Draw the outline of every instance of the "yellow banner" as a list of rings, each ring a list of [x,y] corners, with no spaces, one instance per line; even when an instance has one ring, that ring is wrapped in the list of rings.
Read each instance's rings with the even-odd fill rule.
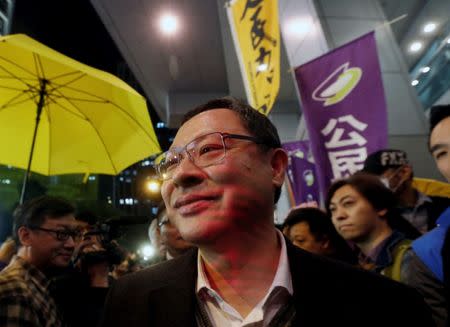
[[[278,94],[280,81],[280,35],[278,19],[278,0],[234,0],[230,2],[228,9],[228,16],[234,41],[242,72],[248,101],[251,105],[259,111],[267,115],[270,112]]]

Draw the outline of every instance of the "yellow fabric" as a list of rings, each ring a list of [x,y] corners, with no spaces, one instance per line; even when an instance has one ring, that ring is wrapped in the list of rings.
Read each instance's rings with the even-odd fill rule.
[[[412,241],[408,239],[405,239],[395,246],[395,248],[392,254],[392,264],[384,269],[383,269],[382,273],[383,275],[396,281],[400,281],[401,273],[401,268],[403,257],[406,251],[410,248]]]
[[[40,120],[31,170],[46,175],[77,173],[95,174],[93,173],[116,174],[130,165],[160,151],[160,147],[151,123],[145,99],[123,81],[110,74],[80,63],[53,50],[25,35],[18,34],[0,37],[0,147],[2,151],[0,155],[0,163],[26,169],[33,136],[41,79],[47,79],[45,103]]]
[[[246,90],[248,102],[259,111],[267,115],[270,111],[276,99],[279,90],[280,80],[280,35],[278,17],[278,0],[251,1],[245,0],[232,0],[227,10],[235,46],[239,60]]]
[[[450,198],[450,185],[449,183],[441,182],[436,180],[420,178],[414,178],[413,183],[413,187],[419,191],[429,196],[435,196],[446,197]]]

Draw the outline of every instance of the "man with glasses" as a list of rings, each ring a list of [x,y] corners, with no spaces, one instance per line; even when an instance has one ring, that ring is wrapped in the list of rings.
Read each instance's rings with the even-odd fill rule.
[[[287,163],[287,156],[281,145],[276,129],[269,119],[249,106],[231,97],[211,101],[194,109],[187,114],[169,150],[155,160],[156,168],[163,181],[162,194],[170,220],[185,240],[197,246],[184,255],[137,273],[125,276],[113,286],[107,300],[102,326],[343,326],[384,326],[386,321],[399,326],[429,326],[429,317],[422,301],[414,291],[390,281],[306,252],[291,245],[274,226],[274,207],[279,197]]]
[[[72,257],[75,245],[81,239],[81,232],[75,228],[76,224],[74,215],[75,207],[64,199],[47,196],[42,196],[28,201],[17,208],[14,214],[13,234],[19,247],[17,254],[10,263],[0,274],[0,326],[62,326],[61,318],[58,312],[54,301],[49,292],[50,277],[49,273],[55,269],[67,267]]]
[[[164,259],[166,260],[170,260],[179,256],[187,252],[193,246],[184,240],[181,236],[179,232],[175,227],[170,221],[167,215],[166,209],[164,203],[161,203],[158,208],[158,212],[156,216],[158,223],[158,227],[160,234],[160,241],[165,250]]]

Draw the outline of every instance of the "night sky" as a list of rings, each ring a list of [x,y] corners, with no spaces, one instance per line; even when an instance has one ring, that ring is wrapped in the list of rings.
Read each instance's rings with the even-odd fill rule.
[[[117,66],[124,61],[114,43],[89,0],[45,0],[41,1],[31,0],[16,0],[11,33],[23,33],[66,55],[91,66],[115,74],[117,73]]]

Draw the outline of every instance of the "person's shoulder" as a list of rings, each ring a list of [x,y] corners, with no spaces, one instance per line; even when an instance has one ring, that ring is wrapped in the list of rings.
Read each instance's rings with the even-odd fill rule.
[[[377,273],[367,271],[351,265],[325,257],[311,254],[302,251],[302,253],[295,251],[293,256],[303,256],[297,269],[308,270],[307,274],[313,276],[313,278],[320,280],[320,282],[326,289],[334,289],[345,290],[346,293],[352,293],[357,294],[370,292],[375,297],[398,292],[410,293],[410,288]],[[388,288],[390,293],[385,293]]]
[[[9,266],[3,270],[0,274],[0,296],[6,296],[12,292],[18,294],[28,294],[29,290],[28,284],[23,275],[20,271]]]
[[[137,272],[126,275],[120,278],[114,282],[115,288],[135,289],[137,291],[142,290],[146,291],[163,286],[172,281],[185,276],[186,271],[196,269],[196,259],[197,251],[194,249],[189,251],[185,254],[177,258],[159,263]]]

